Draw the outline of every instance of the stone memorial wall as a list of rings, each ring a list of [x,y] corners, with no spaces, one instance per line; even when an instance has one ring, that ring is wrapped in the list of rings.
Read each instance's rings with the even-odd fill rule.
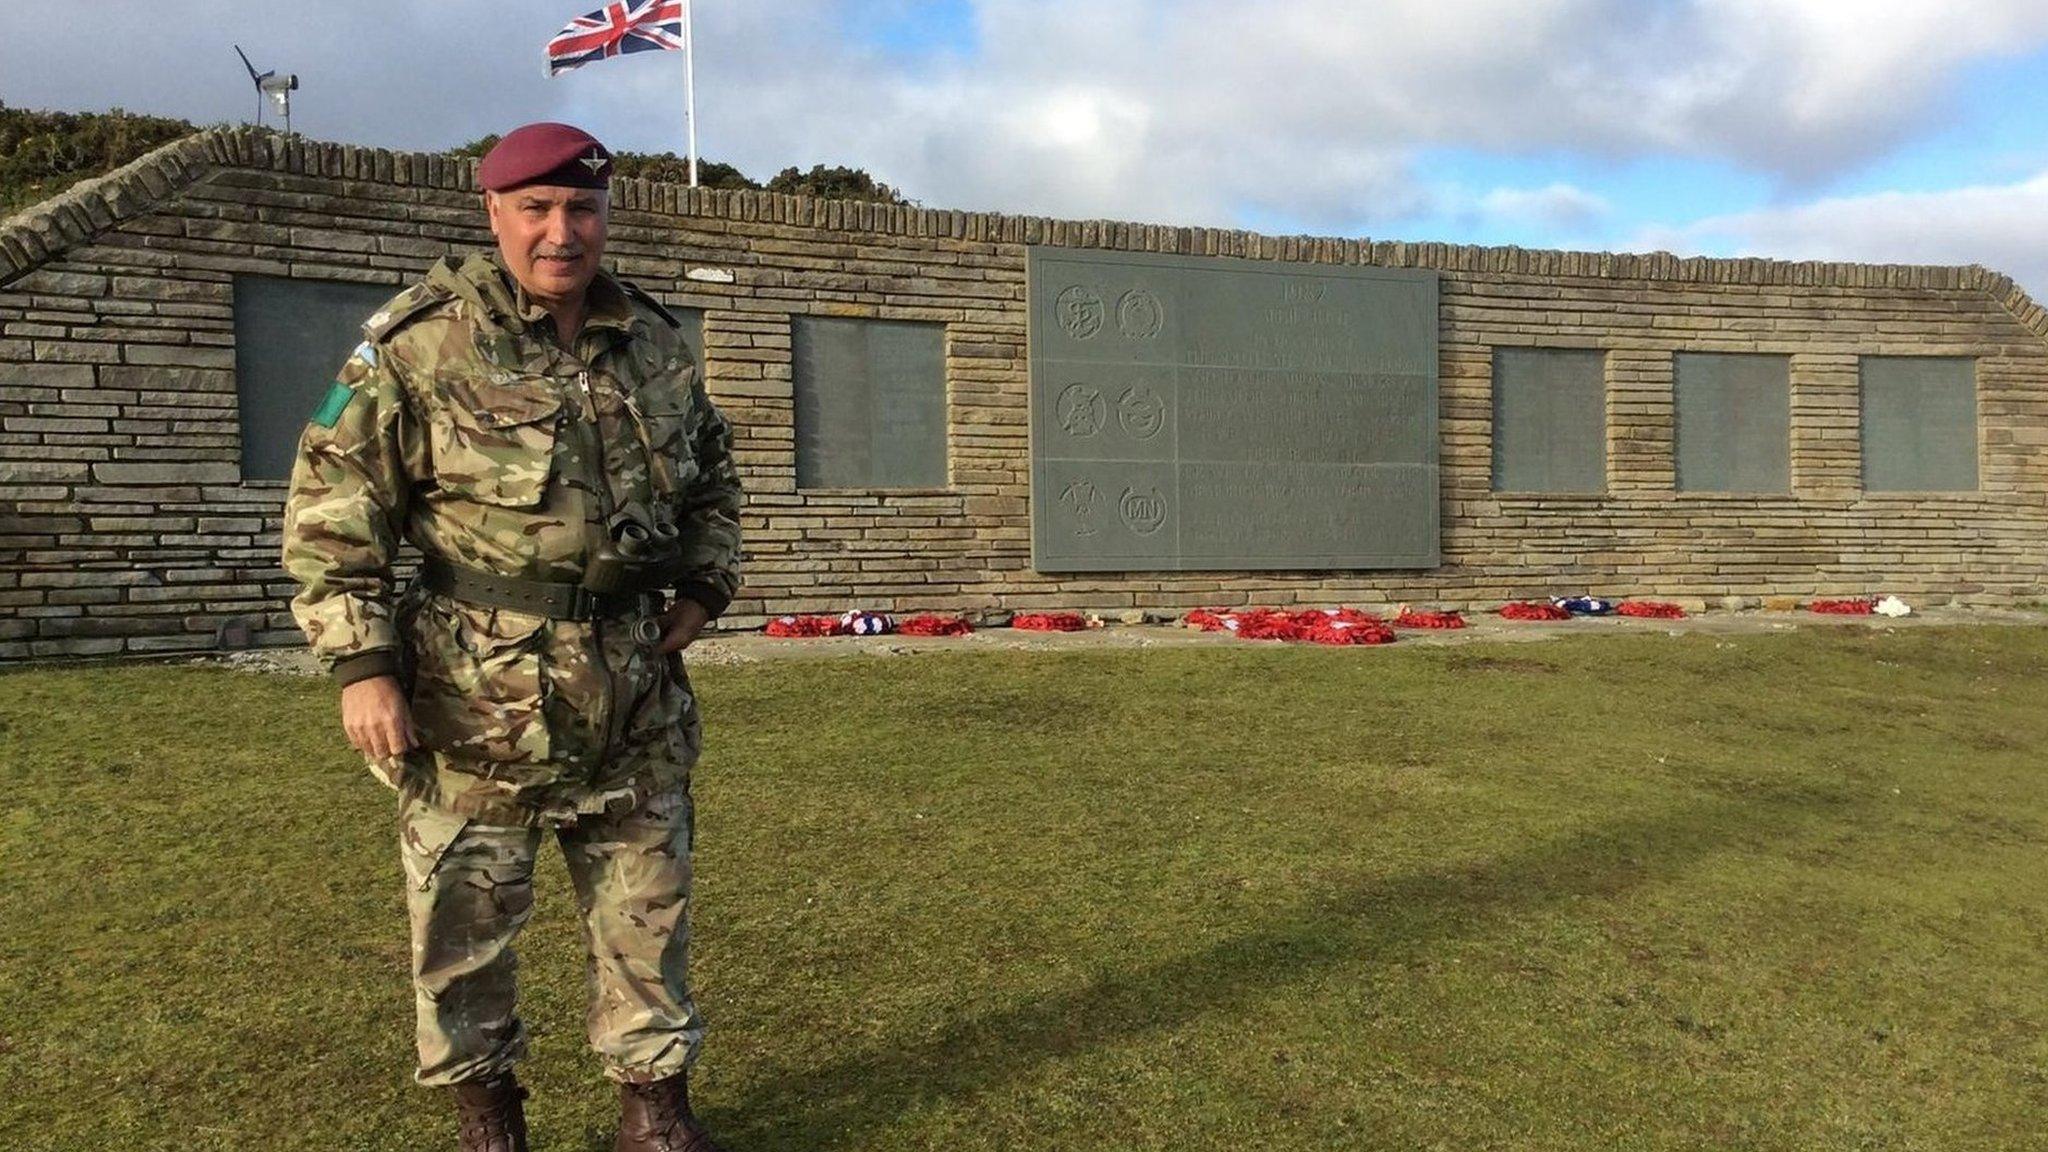
[[[746,579],[729,624],[806,611],[1181,610],[1196,606],[1426,603],[1486,607],[1510,597],[1585,591],[1694,601],[1893,592],[1912,600],[2006,603],[2048,596],[2048,316],[2006,278],[1978,267],[1901,267],[1616,255],[1270,236],[1225,230],[1041,219],[620,182],[614,186],[611,263],[698,325],[709,389],[733,420],[748,497]],[[294,411],[310,412],[347,350],[351,324],[275,294],[278,281],[305,283],[307,300],[396,290],[441,255],[489,246],[469,161],[218,130],[194,136],[0,224],[0,660],[172,652],[298,642],[276,553],[284,481],[270,475]],[[274,328],[306,310],[290,348],[248,334]]]

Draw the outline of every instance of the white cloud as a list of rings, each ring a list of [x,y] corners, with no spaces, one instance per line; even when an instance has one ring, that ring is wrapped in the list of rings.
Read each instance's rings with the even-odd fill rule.
[[[1555,231],[1574,231],[1590,227],[1609,213],[1610,205],[1605,199],[1566,183],[1553,183],[1545,187],[1535,189],[1497,188],[1478,198],[1476,208],[1479,213],[1502,220],[1533,225]]]
[[[836,147],[934,204],[1229,225],[1253,209],[1333,232],[1378,231],[1443,197],[1418,181],[1414,160],[1422,148],[1631,157],[1678,154],[1734,162],[1795,188],[1876,156],[1937,121],[1956,76],[1974,61],[2048,44],[2042,0],[1710,0],[1649,4],[1633,0],[1299,0],[1254,5],[1235,0],[981,0],[978,54],[911,73],[870,71],[871,60],[836,43],[787,39],[751,61],[743,91],[706,114],[743,139],[775,140],[798,153]],[[1551,197],[1548,207],[1582,219],[1597,206]],[[1495,209],[1535,213],[1537,202],[1504,200]]]
[[[1351,0],[978,0],[974,51],[883,49],[848,35],[849,26],[881,16],[852,0],[699,3],[699,134],[706,152],[760,176],[799,162],[859,164],[933,205],[1222,225],[1278,216],[1324,232],[1380,232],[1431,208],[1470,208],[1417,173],[1424,150],[1630,158],[1682,155],[1732,162],[1794,190],[1873,158],[1939,121],[1957,76],[1980,61],[2048,45],[2045,0]],[[98,0],[94,5],[6,6],[0,13],[0,101],[77,108],[123,105],[213,120],[247,116],[247,82],[226,43],[240,37],[264,65],[299,71],[298,124],[314,136],[405,147],[442,147],[543,115],[579,120],[621,148],[680,148],[680,62],[648,55],[600,63],[550,82],[541,78],[540,44],[577,6],[537,0],[304,0]],[[1541,189],[1547,200],[1502,193],[1494,212],[1585,217],[1597,204]],[[90,45],[90,68],[43,46],[71,41]],[[901,19],[902,0],[881,5]]]
[[[1981,264],[2005,273],[2048,298],[2048,171],[2021,182],[1920,193],[1890,193],[1822,199],[1811,203],[1713,217],[1681,225],[1645,230],[1633,247],[1715,255],[1768,255],[1779,258],[1886,263]]]
[[[1799,178],[1819,177],[1865,158],[1932,122],[1943,112],[1946,85],[1971,61],[2029,52],[2048,39],[2048,7],[2039,0],[1791,0],[1699,0],[1658,47],[1673,57],[1697,61],[1683,72],[1689,82],[1657,93],[1668,101],[1675,91],[1684,95],[1668,106],[1660,102],[1661,128],[1673,148],[1728,157],[1763,171]]]

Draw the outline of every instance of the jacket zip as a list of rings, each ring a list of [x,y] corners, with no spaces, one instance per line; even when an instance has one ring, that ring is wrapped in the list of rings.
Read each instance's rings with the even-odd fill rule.
[[[598,666],[603,670],[602,701],[602,727],[600,748],[590,771],[593,782],[612,750],[615,705],[614,672],[605,656],[603,616],[595,614],[591,620],[591,638]],[[590,386],[590,374],[587,369],[578,372],[577,382],[591,419],[591,438],[596,450],[597,490],[601,523],[607,536],[613,510],[601,415]]]

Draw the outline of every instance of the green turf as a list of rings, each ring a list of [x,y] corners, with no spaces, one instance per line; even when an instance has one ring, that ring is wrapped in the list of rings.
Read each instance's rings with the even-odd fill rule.
[[[792,661],[696,671],[710,728],[700,771],[695,975],[712,1034],[695,1082],[701,1112],[735,1151],[817,1149],[2035,1149],[2048,1135],[2048,629],[1983,627],[1632,638],[1352,651],[1269,647]],[[392,803],[343,746],[328,684],[215,669],[124,667],[13,673],[0,688],[0,1149],[428,1149],[453,1146],[446,1100],[410,1086],[410,1005]],[[608,1149],[615,1102],[581,1041],[581,964],[566,879],[552,854],[522,956],[538,1148]]]

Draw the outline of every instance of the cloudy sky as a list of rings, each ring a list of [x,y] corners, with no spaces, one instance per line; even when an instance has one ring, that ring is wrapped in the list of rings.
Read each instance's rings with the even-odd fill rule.
[[[1985,264],[2011,273],[2048,298],[2048,0],[763,0],[695,0],[700,148],[760,178],[792,163],[861,165],[926,205],[1399,239],[1800,258]],[[540,45],[593,0],[114,0],[58,5],[0,0],[0,104],[80,110],[126,107],[210,123],[251,119],[255,100],[230,44],[239,42],[260,65],[299,73],[295,126],[314,137],[421,150],[448,146],[534,118],[572,119],[627,150],[683,150],[681,56],[645,53],[546,79]]]

